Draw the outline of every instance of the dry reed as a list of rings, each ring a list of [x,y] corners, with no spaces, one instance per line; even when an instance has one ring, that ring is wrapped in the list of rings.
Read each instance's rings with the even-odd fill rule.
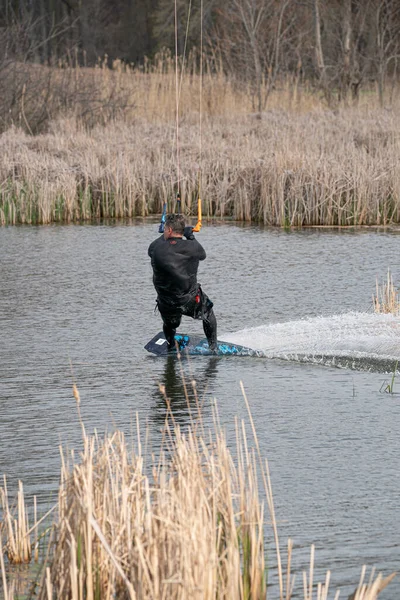
[[[396,289],[393,283],[393,278],[389,270],[388,270],[386,282],[384,282],[379,286],[377,278],[376,283],[376,294],[373,298],[374,311],[377,313],[389,313],[397,315],[400,314],[400,302],[398,289]]]
[[[32,553],[28,516],[24,496],[23,485],[20,480],[15,511],[11,505],[10,507],[6,480],[5,475],[3,488],[0,488],[0,502],[3,514],[2,523],[0,523],[0,537],[4,528],[6,538],[5,553],[10,563],[15,564],[30,562]]]
[[[171,428],[167,423],[166,444],[159,461],[153,464],[152,476],[145,473],[142,451],[129,453],[122,433],[117,432],[101,441],[97,436],[84,438],[84,449],[79,463],[63,454],[62,480],[59,497],[59,520],[53,562],[40,598],[114,598],[230,598],[264,598],[266,591],[266,576],[264,558],[264,507],[258,496],[258,483],[255,457],[238,426],[239,452],[238,465],[234,464],[222,433],[219,429],[212,441],[199,437],[196,425],[184,436],[178,427]]]
[[[197,411],[191,411],[191,424],[184,434],[175,422],[169,399],[165,396],[167,415],[160,454],[146,467],[138,419],[136,447],[128,446],[122,433],[117,431],[101,440],[98,435],[87,436],[79,411],[84,447],[79,455],[61,450],[61,478],[58,501],[58,514],[38,590],[39,600],[108,600],[112,598],[135,600],[261,600],[267,597],[266,550],[271,566],[274,547],[279,585],[270,590],[278,600],[287,600],[302,593],[305,600],[328,600],[330,571],[323,582],[314,582],[315,550],[311,548],[309,571],[303,573],[303,592],[295,590],[295,577],[291,572],[293,544],[289,539],[286,562],[281,555],[268,463],[261,456],[256,431],[243,385],[242,389],[248,412],[252,435],[248,435],[245,424],[236,420],[236,449],[233,457],[219,422],[216,406],[214,412],[214,428],[206,433],[201,416],[201,408],[193,381],[193,392],[197,402]],[[372,576],[365,584],[365,566],[352,600],[375,600],[396,574]],[[8,506],[8,492],[4,484],[3,497],[3,523],[0,528],[1,535],[4,523],[10,538],[15,539],[14,531],[24,530],[25,541],[29,534],[20,484],[17,521],[22,520],[19,526],[9,526],[12,510]],[[5,600],[14,600],[13,586],[8,587],[0,536],[0,563]],[[9,558],[15,555],[14,546],[9,540],[5,549]],[[80,395],[74,383],[73,394],[80,410]],[[270,528],[271,539],[264,538]],[[265,493],[266,507],[262,498]]]
[[[68,75],[68,87],[74,86],[64,110],[53,111],[53,120],[46,132],[34,137],[13,126],[0,136],[0,224],[68,222],[105,218],[128,218],[160,213],[163,201],[174,201],[179,183],[184,210],[189,215],[195,213],[198,195],[202,198],[204,217],[225,217],[277,226],[341,226],[386,225],[400,222],[400,180],[397,165],[400,159],[400,111],[395,103],[391,111],[374,108],[374,95],[366,95],[359,107],[333,111],[324,109],[318,96],[297,89],[295,102],[290,82],[284,82],[274,91],[268,111],[260,115],[252,113],[250,91],[237,86],[221,73],[206,70],[204,75],[201,131],[199,123],[199,78],[189,65],[180,88],[179,162],[176,151],[175,112],[175,81],[171,58],[165,57],[146,72],[130,71],[121,65],[114,69],[61,69],[51,74],[54,85]],[[79,92],[88,101],[99,102],[99,110],[90,109],[90,130],[84,117],[85,111],[75,97]],[[126,94],[130,101],[120,109],[111,110],[113,95]],[[93,80],[94,97],[85,87]]]
[[[49,546],[51,565],[45,564],[39,594],[41,600],[152,599],[193,599],[260,600],[267,597],[266,546],[270,555],[275,545],[279,585],[273,594],[281,600],[290,600],[295,592],[295,578],[291,571],[292,543],[289,539],[286,567],[281,556],[268,465],[262,458],[247,399],[244,393],[253,436],[249,438],[244,422],[236,422],[236,459],[230,452],[215,409],[213,430],[206,434],[199,403],[197,412],[193,411],[190,428],[184,434],[175,421],[166,396],[167,416],[160,455],[146,470],[138,423],[136,450],[129,450],[122,433],[117,431],[101,440],[98,435],[88,436],[82,422],[83,450],[80,456],[63,451],[55,542]],[[311,547],[309,571],[303,574],[303,600],[328,600],[330,571],[322,583],[314,582],[314,547]],[[395,575],[371,577],[366,585],[364,567],[354,600],[374,600]],[[274,542],[264,539],[269,522]],[[260,484],[264,489],[268,510],[266,514]],[[79,407],[79,392],[74,384],[74,395]],[[3,563],[1,568],[6,590],[5,570]]]

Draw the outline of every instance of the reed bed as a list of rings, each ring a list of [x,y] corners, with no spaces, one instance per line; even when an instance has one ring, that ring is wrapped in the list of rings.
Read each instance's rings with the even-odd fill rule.
[[[197,398],[197,411],[192,409],[191,424],[184,433],[176,423],[166,396],[167,414],[160,455],[148,462],[142,446],[139,422],[135,444],[129,446],[119,430],[102,438],[97,435],[87,435],[82,421],[83,450],[79,453],[61,451],[62,463],[57,517],[38,589],[38,599],[43,600],[171,599],[194,600],[260,600],[266,598],[269,568],[275,563],[278,582],[267,593],[280,600],[302,597],[306,600],[328,600],[330,571],[322,582],[315,582],[315,549],[311,548],[309,568],[297,582],[291,571],[293,544],[289,539],[287,557],[281,556],[277,524],[267,462],[261,457],[255,429],[245,394],[251,434],[243,422],[236,421],[236,448],[233,454],[228,448],[226,438],[219,424],[216,406],[214,413],[214,429],[206,431],[201,418],[201,405]],[[353,600],[374,600],[395,576],[372,575],[366,583],[364,567]],[[4,563],[0,562],[7,600],[13,600],[12,589],[8,593]],[[80,395],[74,385],[74,393],[79,413]]]
[[[221,430],[212,441],[199,436],[196,428],[183,435],[177,426],[172,430],[167,426],[165,448],[159,460],[153,463],[151,476],[146,474],[144,457],[139,446],[135,453],[129,452],[123,435],[119,431],[101,441],[97,436],[84,438],[84,449],[79,462],[64,455],[59,500],[59,520],[53,561],[40,595],[41,599],[122,598],[136,599],[183,598],[264,598],[266,593],[266,571],[264,555],[264,507],[258,496],[258,485],[254,452],[250,450],[238,427],[240,450],[239,462],[235,466]]]
[[[357,107],[326,109],[320,95],[293,78],[280,81],[270,96],[266,112],[254,113],[252,89],[228,78],[216,64],[205,61],[202,82],[198,75],[198,58],[194,53],[181,68],[179,83],[179,131],[177,137],[175,63],[170,55],[164,53],[140,70],[116,62],[111,70],[103,61],[91,69],[66,64],[59,68],[9,63],[4,75],[9,77],[0,105],[0,148],[2,159],[0,166],[0,224],[73,222],[104,218],[116,219],[160,214],[163,202],[169,201],[171,210],[179,186],[185,212],[189,215],[195,212],[199,195],[203,202],[203,213],[209,218],[231,218],[241,221],[253,221],[275,226],[349,226],[398,224],[400,220],[399,190],[400,128],[399,90],[393,87],[390,110],[378,109],[375,91],[364,91]]]
[[[0,224],[68,222],[105,218],[117,219],[160,214],[163,202],[167,201],[172,211],[179,179],[184,213],[190,216],[196,214],[197,198],[201,196],[205,218],[231,218],[241,221],[254,221],[274,226],[362,226],[398,224],[400,220],[400,178],[397,166],[400,160],[400,112],[349,110],[342,112],[321,111],[305,114],[271,111],[262,115],[261,119],[254,115],[208,119],[203,123],[201,139],[195,116],[183,120],[179,135],[179,162],[177,157],[174,125],[150,123],[142,119],[131,125],[121,122],[95,127],[89,132],[74,119],[55,122],[48,133],[33,137],[14,127],[0,136]]]
[[[400,302],[398,289],[394,286],[392,274],[388,271],[386,281],[379,284],[377,278],[376,283],[376,294],[373,298],[374,311],[377,313],[389,313],[399,315],[400,313]]]

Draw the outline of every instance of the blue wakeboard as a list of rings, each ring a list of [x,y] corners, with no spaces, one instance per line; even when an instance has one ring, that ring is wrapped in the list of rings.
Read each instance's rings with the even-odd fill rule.
[[[159,356],[166,356],[170,354],[177,354],[178,351],[184,354],[195,355],[211,355],[207,339],[199,336],[195,336],[184,334],[175,334],[175,340],[178,346],[179,350],[172,350],[168,351],[167,342],[163,332],[159,332],[154,338],[147,343],[144,347],[149,352]],[[217,356],[262,356],[262,352],[239,345],[218,340],[217,343],[218,349]]]

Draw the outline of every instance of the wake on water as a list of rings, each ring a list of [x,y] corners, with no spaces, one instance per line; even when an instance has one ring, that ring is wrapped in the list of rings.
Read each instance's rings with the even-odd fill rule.
[[[397,367],[397,360],[400,364],[400,317],[389,314],[376,314],[352,312],[328,317],[316,317],[282,323],[263,325],[220,336],[225,341],[243,345],[262,352],[265,357],[291,361],[312,363],[366,371],[392,373]]]

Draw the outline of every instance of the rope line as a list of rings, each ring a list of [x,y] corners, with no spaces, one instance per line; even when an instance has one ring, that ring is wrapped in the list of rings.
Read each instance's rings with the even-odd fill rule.
[[[178,37],[177,14],[177,0],[175,0],[174,4],[175,20],[175,67],[176,107],[176,145],[177,167],[177,177],[178,195],[180,192],[180,167],[179,144],[179,96],[178,73]]]
[[[192,232],[199,232],[202,226],[202,169],[202,118],[203,114],[202,110],[203,98],[203,0],[201,0],[200,5],[200,54],[199,77],[199,150],[199,158],[198,181],[198,190],[197,213],[198,220]]]
[[[178,8],[177,4],[178,0],[174,0],[175,26],[175,69],[176,115],[176,151],[177,173],[177,203],[180,210],[181,196],[181,179],[180,156],[180,134],[179,109],[183,86],[183,79],[185,71],[186,61],[186,56],[189,33],[189,29],[192,7],[192,0],[189,1],[186,25],[185,37],[181,67],[180,80],[179,76],[178,43]],[[202,216],[201,198],[202,172],[202,120],[203,114],[202,110],[203,94],[203,0],[200,0],[200,71],[199,84],[200,88],[199,93],[199,159],[198,182],[198,220],[196,225],[193,230],[200,232]]]
[[[200,62],[199,103],[199,168],[198,189],[199,191],[198,196],[200,202],[202,194],[201,186],[202,182],[202,116],[203,94],[203,0],[201,0],[200,7]]]
[[[179,116],[179,109],[182,90],[184,71],[185,70],[186,54],[189,31],[189,25],[191,16],[192,0],[189,3],[185,34],[184,47],[182,59],[182,66],[180,80],[179,79],[178,43],[178,13],[177,0],[174,1],[175,23],[175,76],[176,98],[176,145],[177,167],[177,179],[178,195],[180,198],[181,186],[180,159],[180,139]]]

